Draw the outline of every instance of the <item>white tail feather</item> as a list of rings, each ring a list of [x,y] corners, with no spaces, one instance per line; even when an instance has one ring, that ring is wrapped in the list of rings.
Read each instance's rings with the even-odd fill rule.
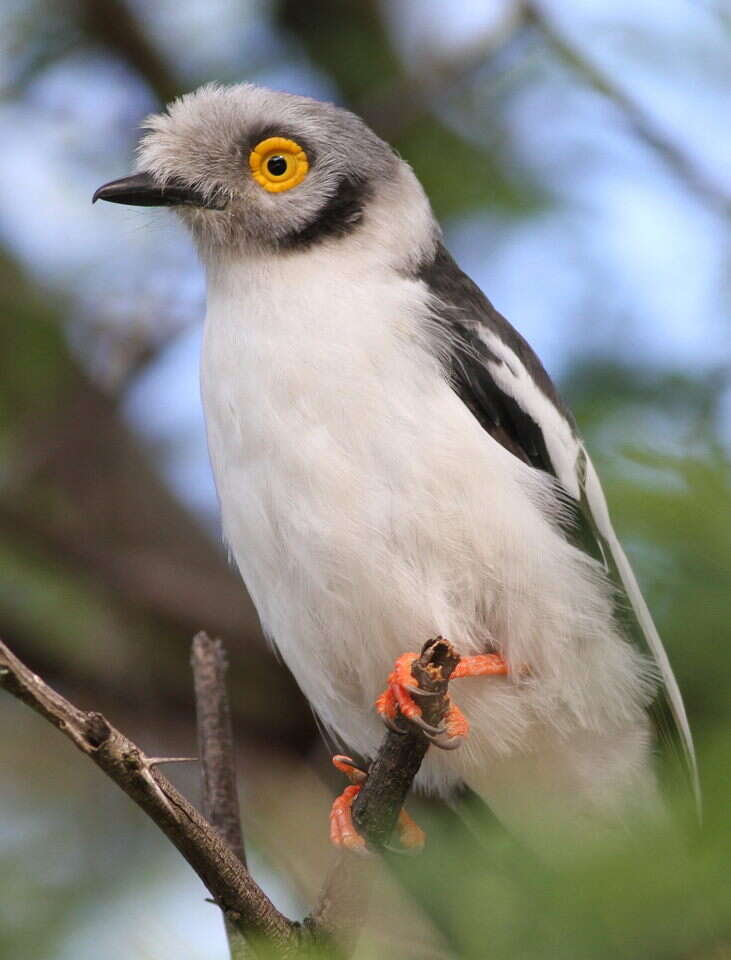
[[[591,516],[598,532],[610,550],[611,556],[649,650],[658,666],[670,709],[677,728],[687,764],[692,789],[699,817],[701,813],[701,793],[692,735],[681,693],[663,644],[641,591],[633,570],[612,526],[606,501],[597,473],[586,451],[582,448],[585,459],[584,491]]]

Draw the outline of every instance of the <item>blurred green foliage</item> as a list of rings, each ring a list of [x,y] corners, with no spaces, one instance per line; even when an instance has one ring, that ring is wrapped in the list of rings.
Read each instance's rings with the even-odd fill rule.
[[[506,840],[481,844],[463,829],[441,829],[437,819],[430,834],[431,844],[424,863],[397,864],[406,884],[417,891],[458,957],[502,960],[552,958],[594,958],[598,960],[694,958],[710,960],[731,955],[731,901],[728,868],[731,846],[727,774],[729,734],[703,742],[701,757],[706,798],[704,831],[682,840],[669,829],[639,837],[631,849],[601,851],[582,861],[581,850],[568,859],[572,867],[550,869],[527,856]]]

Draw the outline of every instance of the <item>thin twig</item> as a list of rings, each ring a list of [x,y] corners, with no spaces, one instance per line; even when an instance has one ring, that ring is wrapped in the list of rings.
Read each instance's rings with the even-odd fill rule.
[[[220,834],[221,838],[246,866],[246,860],[239,808],[232,728],[225,681],[227,666],[225,650],[221,641],[210,637],[204,632],[199,632],[193,640],[191,659],[194,681],[199,751],[201,766],[203,813]]]
[[[353,805],[353,820],[371,849],[381,849],[388,843],[407,794],[429,747],[429,742],[422,732],[412,725],[406,725],[403,734],[388,730],[374,760],[370,766],[367,779]],[[370,888],[374,861],[342,853],[324,885],[317,907],[305,922],[318,938],[325,935],[338,944],[343,956],[348,956],[353,949],[364,920]],[[439,725],[448,708],[447,690],[450,676],[459,661],[459,655],[447,641],[440,637],[426,642],[419,657],[411,667],[416,685],[432,695],[414,699],[419,700],[424,720],[434,726]]]
[[[156,767],[151,767],[148,759],[138,746],[116,729],[99,713],[83,711],[65,699],[30,670],[0,640],[0,686],[24,702],[56,727],[103,770],[160,828],[185,858],[204,883],[214,899],[229,916],[238,916],[243,927],[256,933],[274,945],[282,947],[298,940],[298,926],[278,911],[253,879],[239,859],[221,839],[218,833],[179,792]]]
[[[351,954],[363,923],[373,862],[342,853],[325,884],[317,907],[302,925],[282,915],[252,878],[243,861],[243,849],[233,775],[232,744],[223,684],[225,663],[222,645],[201,634],[195,640],[196,686],[200,699],[201,754],[206,772],[205,802],[214,824],[205,819],[157,769],[162,758],[148,758],[140,748],[95,711],[85,711],[72,704],[28,668],[0,640],[0,686],[35,710],[64,734],[146,812],[191,865],[225,915],[232,960],[251,957],[251,935],[266,941],[267,956],[294,957],[312,941],[328,949],[328,955],[344,958]],[[356,821],[372,849],[387,843],[409,787],[429,746],[421,731],[408,729],[404,734],[388,732],[353,811]],[[437,725],[447,707],[447,684],[458,657],[448,643],[440,638],[427,644],[411,670],[418,687],[439,694],[421,700],[425,721]]]
[[[355,949],[358,939],[365,924],[377,861],[374,857],[370,858],[359,857],[348,851],[340,851],[324,883],[316,906],[304,923],[316,943],[335,946],[339,960],[349,957]]]
[[[226,687],[227,658],[221,639],[213,639],[204,632],[199,632],[193,640],[191,656],[195,695],[198,745],[201,764],[202,805],[204,815],[217,831],[224,842],[246,867],[246,859],[239,807],[232,726]],[[224,912],[223,916],[231,960],[246,960],[254,955],[250,949],[240,923]]]
[[[369,769],[368,778],[353,805],[353,821],[371,848],[380,848],[388,843],[407,794],[429,747],[429,742],[422,731],[408,724],[402,733],[388,731],[375,759]],[[447,689],[451,674],[459,661],[459,656],[449,642],[439,637],[424,644],[420,657],[412,664],[412,674],[419,688],[436,696],[415,697],[422,709],[423,719],[433,726],[439,726],[448,708]]]

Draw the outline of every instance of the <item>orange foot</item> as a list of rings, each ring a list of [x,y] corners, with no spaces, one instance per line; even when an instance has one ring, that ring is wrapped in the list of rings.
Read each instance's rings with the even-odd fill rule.
[[[332,758],[333,765],[351,780],[351,784],[333,802],[330,814],[330,840],[335,846],[344,848],[361,855],[367,855],[368,851],[364,840],[353,824],[351,813],[352,804],[367,778],[367,772],[356,766],[351,758],[341,755],[337,755]],[[426,835],[403,808],[399,815],[396,829],[401,849],[416,852],[423,848]]]
[[[376,701],[376,707],[388,728],[401,732],[397,722],[399,714],[420,728],[434,745],[444,749],[455,749],[462,743],[469,730],[468,722],[457,706],[451,705],[441,727],[435,727],[423,721],[421,708],[414,700],[412,694],[428,695],[416,687],[411,671],[412,664],[420,655],[415,653],[407,653],[397,658],[394,669],[388,678],[388,686]],[[506,675],[509,669],[499,654],[486,654],[461,658],[452,674],[452,679],[474,676],[493,676]]]

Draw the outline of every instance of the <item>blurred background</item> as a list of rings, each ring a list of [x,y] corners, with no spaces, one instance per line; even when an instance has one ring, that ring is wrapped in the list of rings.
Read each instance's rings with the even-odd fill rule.
[[[731,777],[731,310],[731,8],[725,0],[307,0],[2,0],[0,21],[0,634],[20,656],[82,706],[101,710],[153,755],[195,754],[188,644],[198,628],[221,634],[229,647],[246,830],[256,874],[283,910],[303,913],[325,871],[328,803],[337,788],[310,713],[289,676],[263,644],[252,608],[222,551],[198,398],[197,358],[204,304],[203,277],[188,239],[170,214],[89,203],[98,184],[130,172],[140,121],[176,95],[209,80],[254,82],[341,103],[357,111],[411,163],[426,186],[456,258],[536,348],[572,406],[606,484],[610,505],[675,665],[698,741],[707,808],[705,833],[685,851],[660,836],[558,879],[526,865],[496,827],[478,850],[455,818],[424,802],[410,804],[432,831],[431,852],[417,863],[391,865],[384,882],[390,910],[367,936],[361,956],[729,958],[731,954],[729,781]],[[0,696],[0,957],[9,960],[225,960],[226,950],[219,916],[185,863],[125,797],[51,728],[10,697]],[[196,770],[176,767],[171,776],[196,799]]]

